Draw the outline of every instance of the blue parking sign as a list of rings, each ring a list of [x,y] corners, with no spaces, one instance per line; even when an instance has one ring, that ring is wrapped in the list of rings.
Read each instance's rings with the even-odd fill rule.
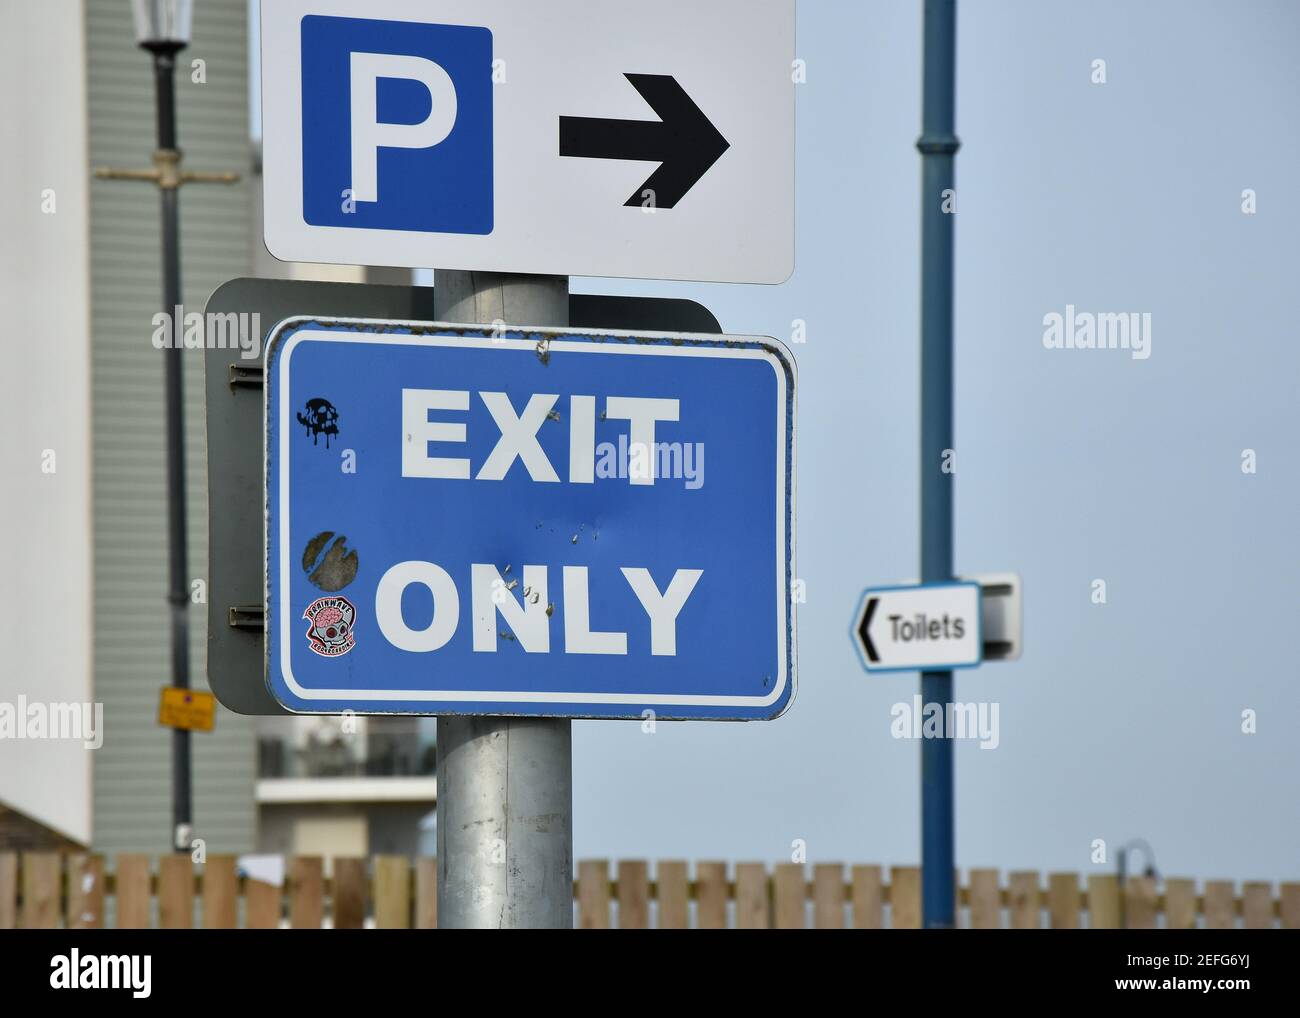
[[[488,235],[493,231],[493,143],[492,32],[481,27],[310,15],[301,22],[303,219],[312,226]]]
[[[795,0],[663,0],[656,5],[588,0],[269,0],[260,5],[263,233],[267,251],[279,260],[558,275],[584,275],[781,283],[794,268],[794,106],[788,73],[795,56]]]
[[[795,686],[792,511],[795,372],[788,351],[773,339],[533,330],[492,335],[478,328],[434,324],[290,319],[270,337],[266,363],[267,681],[277,701],[298,712],[532,715],[615,718],[756,719],[776,717],[790,704]]]

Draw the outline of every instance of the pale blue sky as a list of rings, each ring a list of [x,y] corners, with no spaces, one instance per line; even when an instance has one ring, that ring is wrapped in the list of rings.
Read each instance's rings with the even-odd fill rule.
[[[1300,220],[1294,197],[1300,156],[1300,7],[1287,1],[968,0],[959,6],[956,310],[957,378],[957,560],[959,572],[1019,571],[1025,583],[1024,658],[957,675],[957,698],[1000,703],[1000,748],[957,745],[957,864],[1091,872],[1091,841],[1150,840],[1162,872],[1203,878],[1300,879],[1300,676],[1295,652],[1300,503],[1300,331],[1292,301]],[[865,676],[847,634],[859,590],[917,575],[919,240],[920,0],[801,0],[798,50],[809,70],[798,100],[798,271],[784,286],[758,287],[574,279],[576,291],[693,296],[711,308],[728,331],[789,337],[793,318],[807,321],[807,344],[799,345],[798,568],[808,593],[799,613],[799,695],[788,715],[770,724],[662,723],[652,737],[634,723],[575,722],[575,854],[579,857],[670,857],[781,860],[803,838],[811,860],[915,864],[919,859],[919,744],[890,738],[890,707],[918,690],[916,675]],[[1145,362],[1120,352],[1044,350],[1043,316],[1072,302],[1079,310],[1152,313],[1153,353]],[[1107,581],[1108,605],[1089,602],[1093,579]],[[1258,214],[1241,214],[1242,189],[1257,191]],[[1242,449],[1257,450],[1258,474],[1241,473]],[[1240,733],[1244,708],[1258,712],[1258,734]],[[1091,61],[1107,61],[1107,84],[1091,84]]]
[[[957,563],[963,573],[1016,570],[1024,576],[1026,645],[1022,660],[958,674],[957,698],[1000,702],[1001,747],[957,746],[957,864],[1092,872],[1091,840],[1149,839],[1162,872],[1209,878],[1300,878],[1300,672],[1295,659],[1300,499],[1300,332],[1293,303],[1300,215],[1293,196],[1300,157],[1300,7],[1287,2],[980,2],[959,3],[956,307]],[[890,708],[919,689],[914,674],[866,677],[846,633],[859,589],[918,575],[919,160],[921,3],[802,0],[798,49],[809,69],[798,103],[798,271],[776,288],[575,280],[579,290],[695,296],[731,331],[789,337],[791,319],[807,320],[808,343],[794,348],[800,366],[798,571],[808,591],[798,616],[800,689],[792,711],[773,724],[664,724],[650,737],[633,724],[578,722],[575,740],[575,852],[580,856],[668,856],[779,859],[802,837],[811,859],[906,863],[919,860],[919,744],[889,737]],[[1083,310],[1152,312],[1153,355],[1043,349],[1042,317],[1069,302]],[[1108,605],[1090,604],[1092,579],[1107,580]],[[1240,733],[1242,709],[1258,711],[1258,734]],[[1258,214],[1241,214],[1242,189],[1258,192]],[[1241,451],[1257,450],[1258,474],[1241,473]],[[1107,60],[1107,84],[1090,84],[1091,63]]]

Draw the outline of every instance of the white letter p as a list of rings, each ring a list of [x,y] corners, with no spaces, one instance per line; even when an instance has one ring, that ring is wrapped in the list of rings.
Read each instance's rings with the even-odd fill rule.
[[[451,78],[441,66],[427,59],[415,56],[360,52],[352,52],[350,68],[351,80],[351,148],[352,198],[361,203],[378,201],[377,176],[377,157],[379,148],[428,148],[441,143],[451,132],[457,117],[456,91]],[[381,78],[394,78],[418,81],[428,89],[431,100],[430,114],[422,122],[414,124],[380,123],[377,111],[377,81]]]

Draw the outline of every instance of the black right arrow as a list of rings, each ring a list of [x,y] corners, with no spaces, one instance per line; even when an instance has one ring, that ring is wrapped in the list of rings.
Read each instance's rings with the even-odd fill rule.
[[[563,116],[559,117],[559,155],[568,157],[652,161],[662,164],[626,202],[627,207],[643,205],[642,192],[647,189],[654,191],[653,206],[671,210],[731,146],[671,75],[628,74],[624,76],[658,115],[661,121],[640,121]]]
[[[859,630],[859,634],[870,662],[877,664],[880,660],[873,642],[869,634],[870,626],[879,598],[873,597],[868,599],[865,615]]]

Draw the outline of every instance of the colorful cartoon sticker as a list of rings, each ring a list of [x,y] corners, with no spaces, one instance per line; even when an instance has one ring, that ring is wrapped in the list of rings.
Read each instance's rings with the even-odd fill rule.
[[[303,616],[309,623],[308,637],[311,650],[321,656],[330,657],[341,656],[351,650],[355,644],[354,630],[355,608],[346,598],[335,596],[318,598],[306,608]]]

